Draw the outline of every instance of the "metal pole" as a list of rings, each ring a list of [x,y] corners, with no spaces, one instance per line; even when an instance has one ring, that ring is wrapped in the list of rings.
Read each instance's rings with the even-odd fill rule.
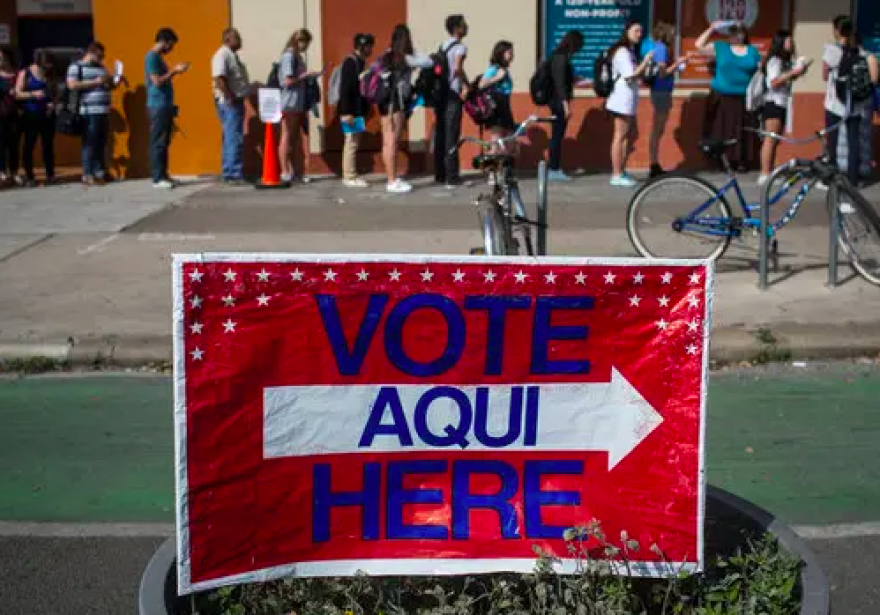
[[[839,229],[841,221],[840,216],[840,207],[839,190],[836,180],[829,185],[828,201],[830,214],[829,221],[829,244],[828,267],[828,276],[826,287],[833,290],[837,287],[838,283],[839,249]]]
[[[537,192],[538,196],[537,215],[538,228],[537,229],[537,251],[539,256],[546,256],[547,254],[547,194],[548,170],[546,161],[542,160],[538,166]]]
[[[769,200],[770,188],[775,178],[778,173],[773,173],[767,182],[762,192],[761,203],[761,215],[759,245],[759,277],[758,288],[763,291],[767,290],[769,286],[768,279],[768,258],[770,237]]]

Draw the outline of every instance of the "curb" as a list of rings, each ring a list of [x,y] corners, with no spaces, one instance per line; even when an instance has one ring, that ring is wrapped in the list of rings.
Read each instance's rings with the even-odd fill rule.
[[[711,331],[710,360],[723,364],[749,361],[755,361],[764,363],[797,360],[825,360],[880,356],[880,322],[865,324],[784,324],[760,327],[742,325],[723,327]],[[173,358],[173,338],[169,335],[136,337],[116,336],[79,339],[71,337],[65,342],[36,342],[0,341],[0,362],[24,362],[34,360],[48,360],[70,367],[139,367],[147,364],[170,363]]]

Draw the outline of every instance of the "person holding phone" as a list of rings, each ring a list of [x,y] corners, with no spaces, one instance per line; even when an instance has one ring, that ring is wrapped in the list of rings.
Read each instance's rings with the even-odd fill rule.
[[[160,189],[170,189],[175,187],[176,183],[168,174],[168,151],[170,144],[174,120],[177,114],[174,98],[173,80],[178,76],[184,74],[190,67],[190,63],[180,63],[169,69],[164,57],[172,51],[179,40],[175,32],[169,28],[161,28],[156,35],[154,45],[145,56],[145,66],[147,97],[147,105],[150,122],[149,144],[151,173],[154,187]]]

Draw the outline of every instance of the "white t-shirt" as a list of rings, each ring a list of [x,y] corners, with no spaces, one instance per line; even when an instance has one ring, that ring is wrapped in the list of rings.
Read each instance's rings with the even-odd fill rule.
[[[233,96],[241,98],[248,94],[250,87],[248,74],[246,68],[235,52],[223,44],[212,58],[211,64],[212,78],[225,77]],[[214,91],[215,100],[223,100],[223,92],[215,86]]]
[[[785,67],[782,61],[779,57],[773,57],[768,61],[766,70],[767,92],[766,101],[787,109],[791,100],[792,92],[792,81],[788,81],[777,88],[772,88],[772,82],[785,72]]]
[[[606,108],[615,113],[628,116],[635,116],[639,97],[638,80],[626,80],[634,75],[636,69],[635,60],[631,51],[623,46],[614,52],[612,59],[612,75],[615,80],[613,89],[606,103]]]
[[[836,44],[825,44],[822,60],[830,68],[829,77],[826,86],[825,109],[839,117],[847,116],[847,105],[840,101],[837,95],[835,80],[837,75],[837,71],[843,56],[843,50],[841,46]],[[849,113],[867,118],[872,114],[873,102],[870,98],[861,104],[854,104]],[[864,49],[860,49],[860,54],[864,56],[868,55]]]
[[[454,76],[454,71],[455,59],[460,56],[467,56],[467,48],[463,43],[458,41],[454,38],[450,38],[444,43],[443,48],[445,50],[449,66],[450,82],[450,90],[460,94],[462,85],[460,77]]]

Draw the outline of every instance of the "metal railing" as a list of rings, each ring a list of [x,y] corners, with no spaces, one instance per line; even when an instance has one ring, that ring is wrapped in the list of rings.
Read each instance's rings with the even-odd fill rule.
[[[537,256],[547,256],[547,248],[548,192],[547,188],[548,182],[548,166],[546,160],[541,160],[538,166],[537,181],[537,245]]]

